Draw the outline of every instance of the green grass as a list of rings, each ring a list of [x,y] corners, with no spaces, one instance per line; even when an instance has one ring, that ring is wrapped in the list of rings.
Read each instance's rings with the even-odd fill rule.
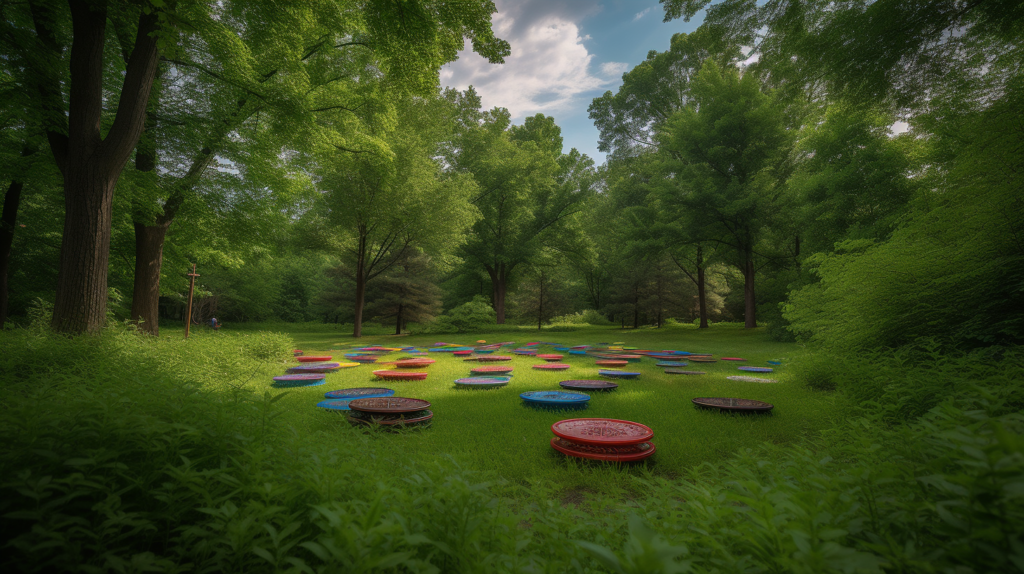
[[[673,478],[702,463],[719,461],[743,449],[766,443],[785,444],[834,424],[846,409],[841,395],[812,391],[790,374],[792,364],[803,352],[798,345],[769,341],[763,331],[720,325],[704,331],[687,326],[625,331],[615,328],[591,328],[570,332],[524,330],[516,339],[521,344],[539,340],[570,345],[620,341],[637,348],[682,350],[745,357],[749,362],[690,363],[689,368],[708,372],[706,376],[667,375],[649,357],[627,367],[642,373],[638,379],[618,381],[620,387],[611,393],[594,392],[587,409],[580,411],[550,411],[526,407],[518,394],[528,390],[559,390],[558,381],[574,378],[600,378],[593,357],[564,354],[569,371],[543,372],[530,368],[542,360],[516,355],[510,363],[514,368],[511,384],[499,389],[468,390],[455,387],[454,380],[469,375],[474,365],[448,353],[429,353],[437,362],[427,368],[428,379],[414,382],[381,382],[371,374],[382,365],[364,365],[328,374],[325,386],[280,390],[270,387],[271,379],[295,361],[273,365],[258,372],[248,385],[252,390],[286,394],[277,404],[286,411],[282,420],[311,441],[353,446],[352,456],[418,463],[449,455],[465,467],[503,477],[505,494],[543,484],[567,491],[609,493],[629,488],[631,475],[644,474]],[[638,421],[653,428],[658,453],[643,464],[631,465],[584,462],[565,457],[550,448],[551,424],[559,420],[580,417],[604,417]],[[434,416],[431,428],[397,433],[376,433],[368,445],[355,437],[344,415],[315,408],[327,390],[381,385],[396,390],[396,395],[429,400]],[[494,334],[353,337],[319,330],[289,332],[296,346],[309,354],[331,354],[340,361],[346,348],[371,345],[427,347],[439,341],[470,345],[481,339],[489,342],[512,341],[509,332]],[[767,416],[739,415],[697,410],[690,399],[703,396],[743,397],[774,403],[774,413]],[[780,381],[777,385],[727,381],[726,376],[748,374],[736,370],[740,364],[765,366],[768,359],[781,359],[784,363],[770,376]],[[381,360],[402,356],[394,352]]]

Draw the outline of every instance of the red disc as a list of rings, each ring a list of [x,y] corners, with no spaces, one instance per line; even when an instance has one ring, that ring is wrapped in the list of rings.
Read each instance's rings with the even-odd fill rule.
[[[303,363],[312,362],[327,362],[332,360],[333,356],[314,356],[300,356],[296,357],[298,361]]]
[[[470,351],[466,350],[468,351],[455,351],[454,350],[453,355],[458,356],[466,356],[471,355],[474,351]]]
[[[573,442],[582,444],[623,445],[637,444],[648,441],[654,436],[653,430],[642,424],[624,420],[596,418],[582,418],[558,421],[550,427],[555,435]]]
[[[403,371],[381,370],[376,370],[372,373],[378,378],[386,380],[423,380],[429,375],[427,373]]]
[[[630,445],[597,445],[576,443],[554,436],[551,440],[552,447],[560,452],[569,456],[597,460],[619,462],[628,462],[642,460],[654,454],[656,446],[648,442]]]
[[[743,358],[729,357],[721,357],[721,360],[732,361],[745,361],[748,359]]]
[[[480,362],[495,362],[508,361],[512,360],[512,357],[508,356],[492,355],[484,355],[476,358],[476,360]]]
[[[433,359],[421,358],[415,359],[407,359],[395,361],[394,366],[401,369],[422,367],[426,367],[436,362]]]
[[[628,361],[624,360],[599,360],[594,363],[599,366],[604,366],[613,367],[624,366],[628,364]]]
[[[544,370],[566,370],[570,368],[570,365],[562,363],[546,363],[544,364],[537,364],[532,366],[533,369]]]
[[[562,359],[564,355],[558,354],[538,354],[537,357],[546,361],[558,361]]]
[[[370,398],[356,399],[349,402],[350,409],[365,412],[391,414],[398,414],[418,411],[430,408],[430,402],[420,399],[397,397],[379,397],[377,398]]]
[[[513,371],[513,367],[507,366],[482,366],[480,367],[475,367],[470,371],[473,373],[505,373]]]

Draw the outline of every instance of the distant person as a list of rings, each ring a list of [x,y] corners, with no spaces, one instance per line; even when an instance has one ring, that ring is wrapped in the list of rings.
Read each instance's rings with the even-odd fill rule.
[[[211,318],[210,325],[213,330],[219,330],[220,326],[221,326],[217,319],[214,317],[215,318]]]

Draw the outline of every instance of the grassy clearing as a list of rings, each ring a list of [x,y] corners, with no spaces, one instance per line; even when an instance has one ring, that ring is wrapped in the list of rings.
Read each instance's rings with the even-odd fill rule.
[[[686,325],[668,328],[631,331],[595,327],[572,332],[525,331],[516,339],[521,345],[536,340],[573,345],[620,341],[637,348],[682,350],[745,357],[748,363],[690,364],[689,368],[708,372],[702,376],[667,375],[649,357],[627,367],[642,373],[639,379],[618,381],[620,387],[612,393],[594,393],[586,411],[548,411],[525,406],[518,394],[533,390],[557,390],[561,379],[600,378],[592,357],[566,354],[563,361],[573,366],[567,372],[541,372],[530,367],[543,361],[532,357],[514,356],[512,383],[500,389],[466,390],[455,387],[454,380],[468,375],[474,364],[445,353],[429,353],[437,362],[426,369],[430,376],[424,381],[383,383],[370,374],[381,365],[363,365],[329,374],[325,386],[280,390],[270,387],[271,378],[293,362],[269,366],[258,373],[248,385],[254,391],[286,395],[278,403],[286,413],[283,420],[311,441],[353,446],[352,457],[367,457],[367,464],[378,464],[382,458],[417,464],[448,455],[468,469],[487,471],[506,480],[503,490],[506,494],[543,484],[563,490],[570,499],[578,492],[611,493],[631,487],[630,475],[643,474],[672,478],[703,462],[719,461],[742,449],[766,443],[785,444],[834,424],[844,411],[842,395],[812,391],[790,374],[792,364],[803,352],[798,345],[770,342],[761,330],[749,331],[734,326],[717,326],[704,332]],[[623,466],[570,460],[550,448],[551,423],[573,417],[610,417],[642,422],[655,430],[656,455],[643,464]],[[435,415],[431,429],[399,433],[378,433],[367,443],[356,438],[343,416],[314,407],[327,390],[379,385],[395,389],[397,395],[430,400]],[[331,332],[289,332],[297,347],[309,353],[327,352],[340,359],[345,349],[354,345],[417,346],[423,348],[440,341],[469,345],[481,339],[493,342],[513,340],[507,332],[492,334],[364,337],[358,341]],[[743,397],[771,402],[777,407],[771,416],[732,415],[695,409],[689,399],[702,396]],[[741,364],[765,366],[768,359],[781,359],[785,363],[772,374],[778,385],[727,381],[726,376],[745,374],[736,369]]]

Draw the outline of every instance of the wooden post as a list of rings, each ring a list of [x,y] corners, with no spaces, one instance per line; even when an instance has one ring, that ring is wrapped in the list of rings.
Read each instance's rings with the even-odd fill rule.
[[[188,300],[188,309],[186,318],[185,337],[187,339],[189,335],[192,316],[192,306],[195,278],[199,276],[199,275],[195,273],[196,268],[196,264],[193,264],[192,272],[187,275],[190,277],[190,284]]]

